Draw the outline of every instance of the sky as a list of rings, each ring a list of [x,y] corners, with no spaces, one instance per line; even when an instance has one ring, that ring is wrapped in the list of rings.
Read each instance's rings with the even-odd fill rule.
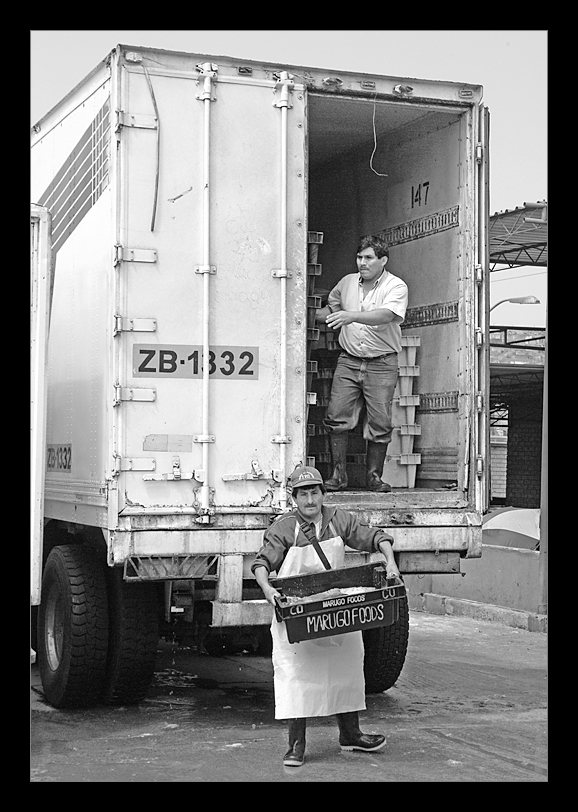
[[[35,123],[72,89],[119,43],[285,64],[365,73],[483,85],[483,102],[490,110],[490,214],[520,207],[526,202],[547,201],[547,70],[548,30],[239,30],[30,30],[30,102],[31,124]],[[491,313],[491,324],[533,327],[545,327],[547,280],[546,268],[518,268],[491,273],[490,305],[513,296],[535,295],[541,300],[539,305],[502,304]]]

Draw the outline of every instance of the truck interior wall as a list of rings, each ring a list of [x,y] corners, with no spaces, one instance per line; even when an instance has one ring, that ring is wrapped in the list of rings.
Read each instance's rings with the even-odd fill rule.
[[[344,274],[356,272],[355,255],[359,238],[363,234],[375,233],[430,216],[449,217],[452,227],[431,228],[433,233],[392,244],[388,269],[409,284],[409,312],[404,334],[420,337],[415,364],[419,366],[419,377],[414,380],[413,392],[428,396],[416,414],[422,433],[415,438],[414,451],[422,454],[423,469],[417,471],[418,484],[453,485],[458,479],[459,460],[463,458],[458,410],[459,396],[468,385],[464,377],[466,347],[463,314],[457,304],[463,294],[465,269],[460,227],[468,214],[464,209],[464,169],[460,157],[464,123],[455,114],[437,115],[427,116],[380,139],[371,168],[370,160],[374,146],[373,140],[362,143],[354,150],[309,168],[309,229],[323,232],[324,238],[319,252],[322,274],[316,285],[321,291],[330,290]],[[412,309],[418,310],[434,305],[433,323],[420,326],[409,318]],[[449,315],[440,317],[439,311],[449,307]],[[309,135],[310,141],[317,137],[313,130]],[[454,216],[457,208],[459,223]]]
[[[373,142],[367,141],[353,151],[333,158],[320,165],[309,167],[309,229],[324,232],[321,286],[332,287],[344,274],[355,271],[355,253],[360,236],[381,231],[458,205],[460,200],[459,150],[460,126],[453,120],[451,125],[410,140],[406,143],[381,143],[370,167]],[[406,281],[410,290],[410,307],[458,299],[458,266],[457,262],[459,250],[457,234],[443,233],[392,246],[390,257],[390,269]],[[420,184],[422,188],[421,201],[413,200]],[[309,132],[310,141],[316,138],[315,132]],[[381,178],[376,172],[388,175]]]

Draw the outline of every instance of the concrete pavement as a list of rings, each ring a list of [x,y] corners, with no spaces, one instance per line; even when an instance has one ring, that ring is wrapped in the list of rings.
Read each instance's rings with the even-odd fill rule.
[[[473,618],[471,619],[500,623],[515,628],[535,632],[547,632],[547,615],[543,615],[490,604],[440,595],[433,593],[416,594],[408,596],[410,610],[427,612],[433,614]]]
[[[410,613],[410,634],[407,660],[396,686],[383,694],[367,694],[367,709],[361,715],[362,729],[387,735],[387,748],[375,754],[341,754],[334,718],[309,719],[307,759],[303,769],[282,768],[281,757],[286,748],[286,723],[275,719],[271,659],[246,653],[213,658],[166,640],[159,645],[155,676],[145,701],[134,707],[97,707],[84,710],[58,711],[45,705],[37,683],[34,687],[31,738],[31,781],[41,782],[547,782],[547,638],[503,623],[415,611]]]

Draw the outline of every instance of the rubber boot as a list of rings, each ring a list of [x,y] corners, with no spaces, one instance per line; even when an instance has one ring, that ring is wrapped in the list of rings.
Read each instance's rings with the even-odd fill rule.
[[[300,766],[304,763],[306,738],[306,718],[293,718],[289,720],[289,749],[283,759],[283,766]]]
[[[336,715],[339,729],[339,739],[341,750],[350,751],[374,752],[382,748],[386,743],[385,736],[378,734],[365,734],[361,732],[359,725],[359,713],[356,711]]]
[[[348,431],[337,434],[331,434],[330,438],[333,467],[333,472],[331,477],[325,482],[325,486],[328,491],[337,491],[346,489],[348,485],[348,479],[346,467],[346,458],[349,435]]]
[[[367,489],[373,492],[387,492],[391,491],[391,486],[381,480],[388,444],[378,443],[368,441],[366,462],[367,472],[367,477],[366,481]]]

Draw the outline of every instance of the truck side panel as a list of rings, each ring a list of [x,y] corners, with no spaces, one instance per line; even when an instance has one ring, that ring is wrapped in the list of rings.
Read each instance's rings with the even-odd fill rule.
[[[31,412],[30,428],[31,444],[31,510],[30,514],[31,530],[31,605],[39,605],[41,592],[44,512],[44,493],[47,383],[46,376],[46,362],[50,312],[50,295],[52,272],[50,229],[50,214],[46,208],[34,205],[31,208]]]
[[[110,151],[111,117],[108,74],[104,68],[86,86],[70,97],[59,118],[49,116],[36,138],[33,151],[33,197],[51,210],[52,218],[53,273],[52,307],[47,370],[48,382],[48,408],[46,448],[46,516],[52,518],[73,519],[99,525],[105,516],[107,469],[110,470],[108,417],[113,392],[110,387],[109,358],[110,337],[112,332],[111,275],[113,252],[111,220]]]

